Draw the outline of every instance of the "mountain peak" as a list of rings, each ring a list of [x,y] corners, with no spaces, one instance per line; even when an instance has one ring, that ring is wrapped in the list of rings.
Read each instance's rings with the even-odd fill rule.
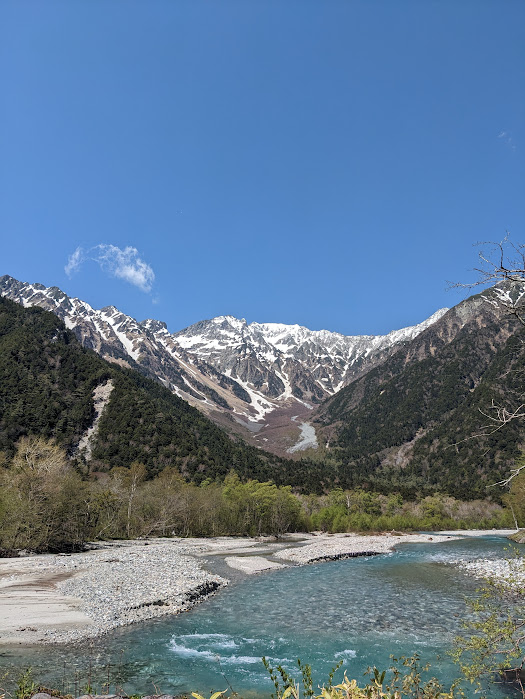
[[[100,312],[108,316],[113,316],[122,313],[116,307],[112,305],[108,305],[99,310],[101,311]]]
[[[245,319],[239,319],[231,315],[225,315],[221,316],[217,316],[210,321],[216,325],[223,326],[228,325],[232,327],[236,330],[240,332],[247,327],[247,323]]]
[[[154,332],[158,332],[163,330],[167,330],[167,325],[165,322],[153,319],[147,319],[140,322],[139,325],[149,331]]]

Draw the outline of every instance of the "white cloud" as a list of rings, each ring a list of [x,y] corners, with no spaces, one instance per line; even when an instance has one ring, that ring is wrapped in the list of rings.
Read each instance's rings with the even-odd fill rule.
[[[81,264],[83,260],[83,251],[81,247],[77,247],[75,251],[69,256],[67,264],[64,269],[69,278],[73,273],[77,271]]]
[[[151,291],[152,286],[155,276],[152,267],[139,258],[138,250],[134,247],[128,246],[122,250],[116,246],[104,244],[101,244],[93,248],[98,251],[98,255],[94,258],[100,265],[104,269],[114,276],[129,282],[143,291],[147,292]]]
[[[155,276],[152,267],[141,259],[136,248],[128,246],[123,249],[109,244],[99,244],[86,251],[79,246],[69,257],[65,268],[66,275],[70,276],[79,269],[82,263],[88,260],[97,262],[101,268],[112,276],[126,281],[147,293],[151,291]]]

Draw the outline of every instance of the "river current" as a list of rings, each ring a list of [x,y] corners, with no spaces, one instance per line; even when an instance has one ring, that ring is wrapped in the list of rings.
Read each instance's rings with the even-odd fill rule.
[[[67,647],[11,648],[0,651],[0,668],[32,667],[37,680],[80,694],[90,676],[92,684],[105,682],[109,676],[112,692],[117,685],[129,693],[179,693],[229,689],[246,695],[269,694],[273,687],[260,659],[265,655],[273,666],[281,663],[290,673],[297,670],[297,658],[312,665],[315,684],[324,682],[332,666],[341,659],[344,664],[335,679],[346,673],[360,680],[368,666],[389,667],[391,656],[419,654],[423,661],[432,663],[432,673],[448,682],[459,673],[447,653],[466,613],[465,596],[472,596],[479,583],[454,565],[454,561],[503,556],[510,542],[500,537],[485,537],[435,543],[401,545],[396,553],[284,569],[251,577],[236,576],[231,585],[187,613],[132,626],[97,640]],[[504,693],[494,688],[494,698],[510,695],[508,686]]]

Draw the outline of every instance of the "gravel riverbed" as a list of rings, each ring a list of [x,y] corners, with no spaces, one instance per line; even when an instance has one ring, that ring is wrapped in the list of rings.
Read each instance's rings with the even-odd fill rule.
[[[67,555],[37,555],[20,558],[0,559],[0,644],[68,643],[98,636],[118,627],[184,611],[230,582],[214,572],[214,556],[219,556],[224,570],[224,563],[246,574],[257,574],[267,570],[356,556],[389,553],[402,543],[435,543],[469,534],[462,532],[447,532],[446,536],[429,534],[417,535],[299,534],[291,535],[284,541],[228,537],[218,537],[207,539],[154,539],[146,541],[121,541],[99,544],[94,550]],[[505,561],[457,562],[468,572],[480,576],[505,573]]]
[[[408,535],[387,533],[378,535],[340,534],[328,535],[324,534],[312,538],[303,546],[283,549],[275,553],[275,557],[284,560],[300,565],[357,556],[372,555],[391,552],[398,545],[404,543],[429,543],[458,538],[451,533],[445,537],[429,535]]]
[[[94,561],[83,559],[63,562],[66,569],[70,566],[74,570],[82,569],[80,573],[58,584],[59,590],[67,596],[82,599],[82,611],[94,621],[90,633],[97,635],[117,627],[152,618],[184,611],[228,582],[223,578],[205,571],[200,562],[194,557],[195,549],[179,543],[176,548],[169,544],[154,543],[147,546],[134,546],[112,551]],[[75,640],[75,631],[67,631],[68,640]]]

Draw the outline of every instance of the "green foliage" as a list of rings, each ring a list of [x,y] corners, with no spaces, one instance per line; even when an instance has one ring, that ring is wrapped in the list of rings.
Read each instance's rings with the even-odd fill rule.
[[[19,438],[30,433],[41,435],[48,438],[53,437],[61,444],[70,447],[79,433],[87,429],[93,418],[92,391],[95,385],[104,379],[104,362],[93,364],[90,355],[79,348],[74,337],[54,315],[36,308],[25,309],[2,297],[0,301],[0,449],[11,455]]]
[[[224,482],[223,493],[228,514],[230,531],[240,534],[257,535],[264,533],[270,533],[278,536],[287,531],[299,529],[301,522],[299,501],[291,492],[290,486],[277,487],[273,482],[261,482],[251,479],[243,483],[235,472],[230,472]]]
[[[27,668],[19,677],[17,682],[16,693],[15,692],[16,699],[30,699],[35,692],[37,691],[37,687],[34,681],[32,668]]]
[[[344,678],[339,684],[333,685],[334,676],[343,663],[338,663],[329,674],[328,681],[315,692],[313,686],[311,667],[298,661],[298,665],[302,680],[298,681],[281,666],[273,669],[266,658],[261,659],[271,678],[276,691],[271,695],[273,699],[301,699],[301,685],[304,698],[313,697],[317,699],[458,699],[465,696],[457,681],[447,691],[435,677],[426,678],[430,665],[421,666],[418,654],[408,658],[392,659],[393,664],[389,671],[390,679],[385,683],[387,673],[376,668],[368,668],[369,681],[360,687],[356,679],[349,680],[345,672]]]
[[[518,526],[525,527],[525,470],[519,473],[512,480],[510,484],[510,491],[503,496],[503,501],[512,511],[516,519]],[[518,468],[525,466],[525,455],[522,454],[521,457],[516,460],[515,467]]]
[[[437,679],[428,676],[429,666],[421,666],[419,657],[416,655],[409,658],[392,659],[393,664],[388,673],[375,668],[369,668],[367,672],[368,680],[359,683],[354,679],[349,680],[346,674],[338,684],[334,684],[334,678],[342,663],[337,663],[331,670],[325,683],[315,687],[311,667],[297,660],[300,676],[298,680],[281,666],[273,669],[265,657],[262,661],[274,684],[275,692],[271,695],[273,699],[301,699],[301,695],[306,699],[460,699],[465,697],[457,681],[447,691]],[[31,670],[27,670],[20,678],[16,695],[17,699],[30,699],[31,694],[37,691],[44,691],[58,698],[72,695],[63,695],[66,688],[66,677],[63,692],[37,687],[33,681]],[[110,688],[109,665],[107,679],[101,691],[107,694]],[[218,699],[227,692],[224,690],[211,693],[209,699]],[[95,694],[96,690],[89,682],[84,688],[85,693]],[[193,699],[205,699],[205,695],[197,692],[191,692]],[[140,699],[140,695],[130,695],[128,699]],[[77,676],[74,683],[75,695],[78,682]],[[115,688],[122,696],[122,689]],[[239,696],[232,690],[232,697]],[[156,688],[157,694],[161,692]]]
[[[225,694],[225,690],[221,691],[215,692],[210,695],[210,699],[218,699],[221,695]],[[196,699],[205,699],[202,695],[195,692],[192,692],[192,696]]]
[[[525,674],[523,670],[525,663],[525,614],[524,599],[525,559],[520,551],[516,550],[513,558],[508,559],[509,564],[508,573],[500,577],[487,577],[475,598],[467,600],[471,615],[464,622],[466,634],[457,637],[452,655],[460,667],[466,679],[477,688],[478,692],[483,691],[483,681],[495,679],[500,682],[511,682],[524,698],[525,696]]]
[[[519,420],[512,421],[502,430],[474,439],[485,419],[480,411],[486,412],[493,399],[500,405],[521,405],[525,359],[522,327],[515,319],[505,318],[498,322],[487,319],[482,328],[475,322],[468,323],[451,342],[431,327],[415,343],[400,349],[383,363],[335,394],[319,411],[319,426],[330,438],[330,456],[336,463],[336,477],[343,488],[363,487],[385,493],[397,491],[407,498],[439,491],[464,499],[486,498],[487,486],[504,478],[520,451],[523,431]],[[497,491],[490,491],[492,497],[498,497]]]
[[[400,495],[385,496],[360,490],[346,491],[338,488],[323,496],[301,496],[293,493],[290,486],[278,486],[270,481],[242,480],[235,471],[230,471],[223,482],[206,479],[199,484],[187,482],[176,468],[168,466],[155,477],[149,479],[145,465],[134,461],[128,468],[118,467],[96,479],[81,478],[64,452],[55,442],[38,437],[25,437],[20,440],[14,456],[0,467],[0,550],[8,552],[24,549],[40,552],[79,550],[86,541],[97,539],[150,536],[282,535],[287,532],[317,529],[333,532],[410,530],[473,527],[499,527],[510,524],[511,515],[498,506],[483,502],[464,503],[445,496],[429,496],[418,502],[405,502]]]
[[[38,552],[80,550],[86,541],[103,538],[133,538],[152,535],[169,536],[211,536],[231,534],[255,535],[266,534],[278,536],[286,532],[304,528],[300,502],[288,486],[278,487],[273,482],[243,481],[232,471],[223,484],[209,481],[200,485],[187,482],[175,468],[167,467],[154,479],[147,479],[144,465],[134,461],[129,468],[117,467],[102,479],[82,480],[63,451],[52,441],[32,437],[22,439],[12,460],[0,469],[0,551],[7,553],[24,548]]]
[[[271,695],[272,699],[287,699],[287,697],[292,696],[296,699],[300,698],[300,684],[279,664],[274,671],[266,658],[263,656],[262,661],[271,678],[275,688],[275,693]],[[304,698],[313,697],[315,693],[313,687],[312,674],[310,665],[301,663],[299,658],[297,662],[301,675]],[[341,666],[342,662],[340,662],[332,670],[329,676],[330,685],[336,670]]]
[[[462,502],[441,494],[437,494],[416,500],[404,500],[400,494],[396,493],[386,496],[357,489],[347,491],[337,488],[325,496],[314,499],[303,500],[303,507],[308,508],[307,522],[310,529],[332,532],[365,531],[407,531],[480,528],[503,528],[512,526],[512,516],[510,511],[502,509],[499,505],[485,501]]]
[[[60,551],[79,549],[85,542],[84,510],[85,485],[60,448],[52,441],[34,437],[21,439],[9,469],[0,468],[0,548],[9,551],[26,548],[36,551]]]

